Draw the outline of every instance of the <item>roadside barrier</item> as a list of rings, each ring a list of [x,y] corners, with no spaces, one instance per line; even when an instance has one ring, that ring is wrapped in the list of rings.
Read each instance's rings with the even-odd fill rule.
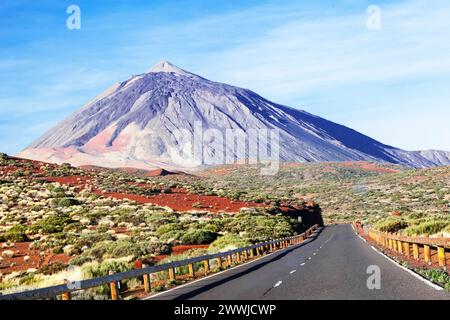
[[[234,263],[238,264],[247,260],[256,257],[302,243],[319,228],[319,225],[314,225],[303,233],[295,236],[274,240],[215,254],[211,254],[173,262],[141,268],[119,273],[110,272],[109,275],[101,277],[79,281],[75,284],[66,280],[64,284],[21,292],[2,295],[0,293],[0,300],[28,300],[54,298],[59,296],[61,300],[70,300],[72,292],[98,287],[106,284],[109,285],[112,300],[118,300],[120,296],[120,290],[118,285],[121,281],[133,278],[143,278],[144,292],[149,294],[152,285],[150,275],[158,272],[167,271],[170,282],[177,281],[177,274],[176,269],[187,265],[188,269],[189,278],[195,278],[195,267],[197,263],[202,263],[203,267],[204,275],[217,271],[223,270],[224,260],[230,268]],[[211,270],[211,261],[214,261],[216,266],[215,270]]]
[[[447,254],[450,248],[450,239],[446,238],[409,237],[397,235],[376,230],[370,229],[367,233],[369,237],[382,246],[407,257],[411,257],[418,261],[422,261],[430,265],[432,264],[434,256],[437,256],[437,262],[442,269],[447,269]]]

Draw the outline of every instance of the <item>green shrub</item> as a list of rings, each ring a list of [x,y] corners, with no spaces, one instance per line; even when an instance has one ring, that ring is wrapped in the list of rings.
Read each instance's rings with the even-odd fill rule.
[[[203,208],[203,206],[200,202],[196,202],[192,204],[192,207],[195,208]]]
[[[242,234],[247,239],[254,241],[262,241],[289,236],[294,234],[298,227],[298,220],[290,218],[281,214],[273,215],[261,212],[257,210],[251,210],[253,211],[240,213],[234,216],[234,219],[227,220],[224,226],[224,230],[234,234]]]
[[[450,277],[445,271],[438,269],[433,269],[425,271],[425,275],[429,278],[435,282],[436,282],[443,286],[448,290],[450,291]]]
[[[229,249],[238,248],[246,246],[250,244],[251,243],[247,240],[242,239],[239,235],[233,234],[227,234],[225,235],[220,237],[213,242],[208,249],[209,252],[214,253],[222,251],[225,249]]]
[[[25,232],[26,232],[27,228],[21,224],[17,224],[3,234],[3,238],[8,241],[15,242],[23,242],[28,240],[28,238]]]
[[[418,225],[414,225],[409,227],[404,230],[404,234],[408,236],[425,235],[431,235],[439,232],[445,228],[445,227],[450,226],[450,223],[446,221],[440,221],[432,220],[434,221],[429,221],[421,223]]]
[[[80,202],[77,200],[73,198],[69,198],[63,197],[65,198],[56,198],[52,200],[52,205],[55,206],[64,207],[68,207],[76,205],[80,205]]]
[[[156,230],[155,234],[159,237],[160,237],[166,233],[175,231],[179,231],[183,230],[183,228],[181,224],[177,223],[169,223],[164,225],[163,225]]]
[[[130,240],[121,240],[117,241],[109,241],[101,242],[96,244],[90,249],[83,253],[83,255],[88,256],[100,261],[107,258],[118,258],[131,256],[135,259],[145,257],[149,255],[153,255],[170,254],[171,250],[171,245],[163,243],[137,243]]]
[[[388,218],[386,219],[378,222],[375,226],[376,229],[381,231],[384,232],[395,233],[399,231],[408,227],[408,223],[402,219],[400,218]]]
[[[100,277],[107,275],[112,271],[116,273],[123,272],[131,270],[131,265],[128,263],[120,261],[106,261],[101,263],[95,262],[86,264],[82,266],[83,279],[88,279]],[[109,285],[103,285],[96,288],[95,291],[97,294],[106,295],[110,295],[110,290]],[[121,288],[125,290],[127,288]]]
[[[65,226],[73,221],[71,219],[67,214],[55,215],[57,214],[53,214],[49,216],[48,216],[37,223],[37,227],[42,230],[43,233],[50,234],[55,233],[62,232]]]
[[[77,266],[82,266],[83,264],[88,263],[92,261],[92,258],[84,255],[80,255],[74,258],[70,261],[71,264]]]
[[[173,240],[178,241],[183,236],[185,232],[181,230],[175,230],[164,233],[159,238],[159,239],[165,241],[171,241]]]
[[[212,232],[200,229],[189,229],[180,239],[180,241],[185,244],[208,244],[214,241],[217,237],[217,233]]]
[[[69,265],[59,262],[55,262],[47,265],[43,265],[43,266],[39,268],[38,272],[45,275],[51,275],[59,272],[65,270],[68,266]]]

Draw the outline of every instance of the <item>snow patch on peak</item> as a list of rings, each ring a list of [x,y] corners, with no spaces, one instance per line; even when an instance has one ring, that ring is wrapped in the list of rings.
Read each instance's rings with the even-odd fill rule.
[[[157,73],[161,72],[168,73],[173,73],[188,76],[192,76],[193,74],[182,69],[174,65],[167,61],[162,61],[160,62],[159,62],[151,68],[148,72],[149,73]]]

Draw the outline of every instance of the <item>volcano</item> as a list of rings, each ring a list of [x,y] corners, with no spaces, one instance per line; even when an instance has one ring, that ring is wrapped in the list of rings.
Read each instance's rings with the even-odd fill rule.
[[[146,169],[162,168],[175,169],[197,168],[205,164],[196,157],[191,138],[196,135],[195,128],[200,126],[203,132],[209,130],[226,135],[227,129],[246,133],[252,130],[276,131],[278,135],[279,157],[281,161],[297,162],[364,161],[391,163],[420,168],[450,164],[450,152],[436,150],[420,151],[406,151],[377,141],[352,129],[301,110],[272,102],[250,90],[212,81],[177,67],[164,60],[144,73],[112,86],[50,130],[17,155],[20,157],[55,163],[69,163],[73,165],[95,165],[105,167],[132,167]],[[249,148],[239,151],[233,144],[218,151],[239,162],[249,160]]]

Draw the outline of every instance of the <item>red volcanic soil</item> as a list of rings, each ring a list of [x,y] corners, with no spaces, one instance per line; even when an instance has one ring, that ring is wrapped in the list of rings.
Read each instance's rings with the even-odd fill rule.
[[[244,207],[264,207],[263,204],[241,201],[233,201],[229,199],[216,196],[209,196],[184,193],[179,193],[161,194],[149,196],[144,196],[122,193],[98,193],[107,197],[112,197],[118,199],[128,199],[140,203],[151,203],[160,206],[166,206],[176,211],[184,212],[194,210],[203,210],[216,213],[219,212],[235,213]],[[200,205],[194,207],[194,203]]]
[[[113,193],[103,192],[94,188],[93,192],[101,196],[110,197],[118,199],[128,199],[142,204],[151,203],[160,206],[166,206],[176,211],[184,212],[194,210],[206,210],[214,213],[221,212],[234,213],[239,212],[242,207],[264,207],[264,204],[241,201],[234,201],[226,198],[215,196],[211,196],[192,194],[187,193],[185,189],[179,188],[173,188],[171,193],[164,193],[148,196],[143,196],[134,194],[122,193]],[[47,181],[59,183],[77,187],[84,187],[90,185],[91,181],[88,177],[82,176],[69,176],[67,177],[56,177],[46,178]],[[148,185],[143,184],[139,184],[140,187],[145,187]]]
[[[0,257],[1,255],[3,259],[0,265],[0,273],[7,274],[18,271],[25,271],[31,268],[36,269],[57,262],[67,264],[70,260],[72,258],[64,254],[53,254],[46,252],[41,256],[41,251],[37,250],[33,250],[29,249],[31,242],[23,242],[21,243],[14,243],[14,246],[9,248],[2,248],[1,245],[4,243],[0,243]],[[2,256],[2,253],[8,250],[12,250],[15,254],[13,258],[9,258]],[[29,260],[25,261],[24,258],[29,255]]]
[[[56,182],[62,184],[68,185],[74,187],[76,187],[79,191],[83,188],[87,188],[88,186],[92,186],[92,181],[90,177],[84,176],[66,176],[64,177],[48,177],[44,178],[49,182]]]

